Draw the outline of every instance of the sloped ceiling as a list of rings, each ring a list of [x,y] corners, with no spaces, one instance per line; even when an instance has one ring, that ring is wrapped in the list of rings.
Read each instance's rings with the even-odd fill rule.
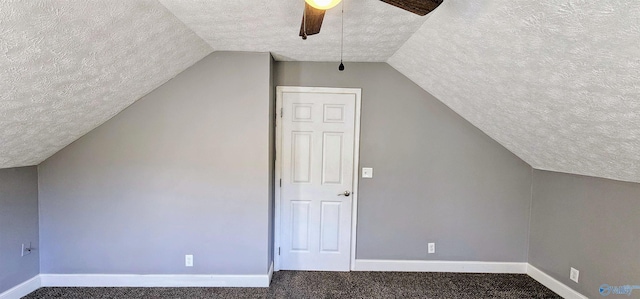
[[[37,164],[113,116],[142,96],[168,80],[213,50],[157,1],[125,0],[93,1],[68,1],[24,0],[24,1],[0,1],[0,168],[23,166]]]
[[[448,0],[427,17],[419,17],[376,0],[345,0],[344,61],[386,61],[394,67],[535,168],[629,181],[640,182],[640,27],[640,1],[542,0],[494,0],[490,1]],[[303,7],[302,0],[267,1],[156,0],[69,1],[26,0],[0,2],[0,168],[37,164],[214,50],[271,52],[277,60],[338,61],[340,57],[340,8],[328,11],[321,34],[303,41],[297,36]]]
[[[640,1],[547,0],[543,1],[511,0],[476,1],[446,0],[423,25],[387,62],[535,168],[636,182],[640,182]]]
[[[217,51],[246,51],[269,52],[278,60],[315,61],[340,61],[341,26],[340,5],[333,9],[327,11],[320,34],[311,36],[304,41],[298,36],[304,8],[304,0],[280,0],[222,1],[200,0],[187,1],[179,0],[160,0],[168,9],[206,41]],[[386,61],[424,22],[427,18],[421,17],[376,0],[344,0],[344,61]]]

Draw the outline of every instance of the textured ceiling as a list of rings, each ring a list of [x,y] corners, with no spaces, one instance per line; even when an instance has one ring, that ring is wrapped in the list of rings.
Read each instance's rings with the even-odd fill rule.
[[[127,0],[93,1],[67,1],[25,0],[0,2],[0,111],[0,168],[23,166],[37,164],[119,112],[130,104],[208,54],[213,50],[157,1]]]
[[[427,17],[419,17],[376,0],[349,0],[345,2],[345,61],[386,61],[535,168],[636,182],[640,179],[640,2],[627,0],[592,1],[588,0],[494,0],[490,1],[448,0]],[[321,34],[303,41],[297,36],[304,3],[300,0],[248,0],[226,1],[141,0],[79,1],[24,0],[0,1],[0,168],[37,164],[117,113],[130,104],[214,50],[271,52],[277,60],[336,61],[340,58],[340,8],[328,11]]]
[[[472,1],[446,0],[424,24],[387,62],[535,168],[636,182],[640,182],[640,1],[547,0],[543,1],[515,0]]]
[[[304,42],[298,35],[304,7],[304,0],[282,0],[222,1],[200,0],[189,1],[177,0],[160,0],[168,9],[206,41],[217,51],[248,51],[271,52],[276,60],[317,61],[340,61],[340,5],[333,9],[327,11],[320,34],[311,36]],[[345,14],[344,19],[344,61],[386,61],[421,25],[428,18],[418,16],[377,0],[345,0],[344,5]]]

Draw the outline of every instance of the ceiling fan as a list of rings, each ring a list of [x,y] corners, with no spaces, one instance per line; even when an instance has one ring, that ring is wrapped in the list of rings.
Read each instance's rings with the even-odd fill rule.
[[[303,39],[307,39],[307,36],[317,34],[319,33],[323,22],[325,11],[336,6],[342,0],[305,0],[305,8],[299,35]],[[444,0],[379,0],[416,14],[423,16],[436,9]]]

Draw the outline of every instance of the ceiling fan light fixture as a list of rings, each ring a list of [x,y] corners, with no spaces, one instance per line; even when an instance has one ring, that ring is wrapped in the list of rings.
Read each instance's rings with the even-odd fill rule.
[[[334,7],[342,1],[340,0],[305,0],[309,5],[317,9],[323,10],[327,10]]]

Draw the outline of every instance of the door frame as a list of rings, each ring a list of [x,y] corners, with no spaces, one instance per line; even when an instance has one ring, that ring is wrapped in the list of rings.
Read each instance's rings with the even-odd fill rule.
[[[276,137],[275,144],[276,150],[275,155],[274,194],[274,245],[273,249],[274,263],[274,271],[280,271],[280,257],[279,253],[281,228],[281,185],[280,187],[282,160],[281,154],[282,138],[282,122],[283,92],[314,93],[355,94],[355,115],[354,138],[353,169],[352,208],[350,254],[350,270],[355,271],[356,243],[358,195],[359,162],[360,142],[361,93],[361,88],[344,88],[320,87],[276,86],[276,123],[275,132]]]

